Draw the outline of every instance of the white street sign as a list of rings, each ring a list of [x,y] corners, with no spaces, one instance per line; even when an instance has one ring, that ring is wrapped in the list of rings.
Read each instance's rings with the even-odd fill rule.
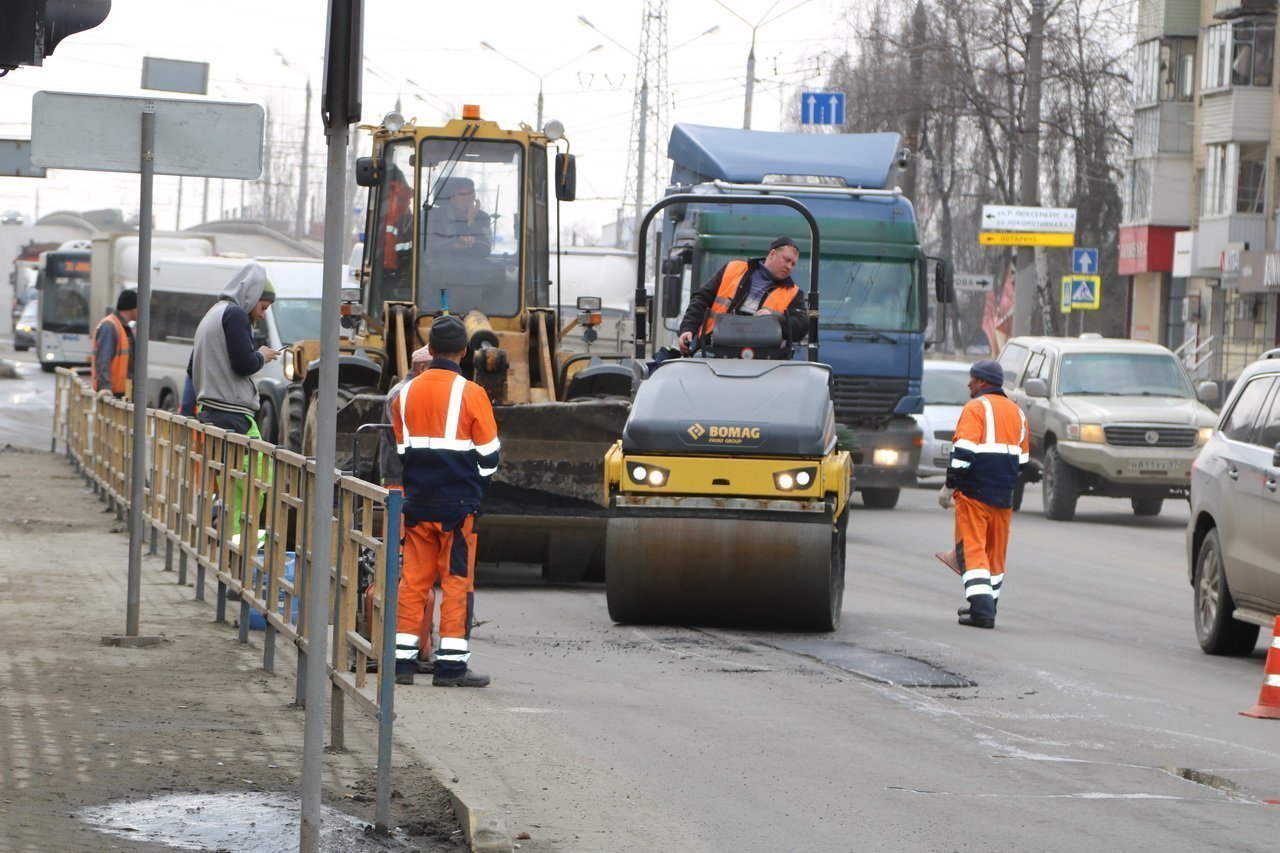
[[[957,291],[990,291],[993,284],[993,277],[989,275],[985,275],[968,273],[956,273],[954,277],[954,286]]]
[[[93,95],[38,91],[33,98],[31,153],[32,163],[43,167],[136,173],[140,171],[141,119],[144,107],[155,113],[155,174],[250,179],[258,178],[262,170],[264,111],[258,104]]]
[[[1065,233],[1074,233],[1076,226],[1076,208],[1058,208],[993,205],[984,205],[982,209],[980,231],[1000,230],[1014,231]]]

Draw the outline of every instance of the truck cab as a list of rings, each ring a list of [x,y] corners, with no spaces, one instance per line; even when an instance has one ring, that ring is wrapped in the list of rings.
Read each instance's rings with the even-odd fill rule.
[[[953,302],[950,263],[924,255],[913,206],[892,183],[901,157],[901,137],[895,133],[823,135],[765,132],[676,124],[667,150],[673,164],[671,193],[686,192],[710,196],[729,193],[774,194],[796,198],[811,210],[823,231],[818,335],[822,360],[832,367],[836,420],[854,434],[853,458],[856,486],[868,507],[890,508],[896,505],[901,488],[914,486],[923,434],[911,416],[924,410],[921,383],[930,301]],[[802,281],[812,260],[803,219],[781,206],[766,211],[727,204],[722,207],[693,209],[668,217],[663,236],[664,273],[681,284],[660,308],[666,330],[674,339],[691,293],[730,260],[764,256],[772,239],[790,235],[801,248],[801,259],[791,277]]]

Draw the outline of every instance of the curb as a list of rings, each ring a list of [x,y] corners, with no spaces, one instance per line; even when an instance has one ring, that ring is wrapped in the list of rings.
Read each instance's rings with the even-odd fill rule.
[[[446,768],[429,763],[442,787],[446,790],[453,805],[454,811],[468,843],[468,849],[474,853],[513,853],[514,841],[498,810],[486,805],[479,805],[462,784],[451,781],[459,778],[457,774]]]

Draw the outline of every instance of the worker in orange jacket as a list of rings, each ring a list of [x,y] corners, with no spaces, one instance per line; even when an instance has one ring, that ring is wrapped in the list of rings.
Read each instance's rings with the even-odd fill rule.
[[[420,652],[423,615],[428,594],[438,579],[441,589],[440,636],[432,682],[435,686],[485,687],[491,679],[470,669],[469,631],[473,620],[474,572],[476,549],[475,520],[480,511],[483,493],[498,464],[500,444],[491,403],[483,387],[462,377],[460,364],[468,349],[464,325],[456,316],[444,315],[433,320],[427,341],[433,357],[426,370],[404,386],[391,405],[392,422],[403,467],[405,531],[403,545],[404,560],[397,609],[395,682],[412,685]]]
[[[993,629],[998,601],[1001,594],[1012,512],[1013,494],[1022,466],[1028,463],[1028,430],[1023,412],[1003,392],[1003,369],[995,360],[982,360],[970,367],[968,387],[971,397],[962,410],[955,431],[945,485],[938,495],[942,508],[955,507],[956,558],[968,604],[958,610],[959,624]]]
[[[114,397],[123,398],[126,394],[129,383],[133,376],[134,342],[133,332],[129,324],[136,320],[138,305],[137,290],[125,289],[118,296],[115,310],[107,314],[100,322],[94,331],[94,346],[90,358],[90,373],[92,386],[95,391],[109,391]]]
[[[682,353],[689,354],[711,334],[718,315],[728,313],[747,315],[777,315],[783,328],[784,339],[796,345],[806,336],[808,325],[804,295],[791,279],[791,272],[799,260],[799,249],[791,238],[783,236],[773,240],[766,258],[732,261],[719,269],[692,297],[681,322],[678,343]]]

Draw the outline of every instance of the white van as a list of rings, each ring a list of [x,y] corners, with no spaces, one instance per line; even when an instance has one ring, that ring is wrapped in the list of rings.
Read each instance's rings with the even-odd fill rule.
[[[250,261],[259,263],[266,269],[277,298],[254,331],[255,340],[277,349],[300,340],[319,339],[322,313],[322,261],[318,259],[213,256],[204,258],[164,258],[153,264],[147,388],[147,405],[175,411],[180,405],[196,327],[227,283]],[[261,403],[257,421],[264,440],[275,442],[278,437],[279,419],[287,388],[280,359],[268,364],[254,377]]]

